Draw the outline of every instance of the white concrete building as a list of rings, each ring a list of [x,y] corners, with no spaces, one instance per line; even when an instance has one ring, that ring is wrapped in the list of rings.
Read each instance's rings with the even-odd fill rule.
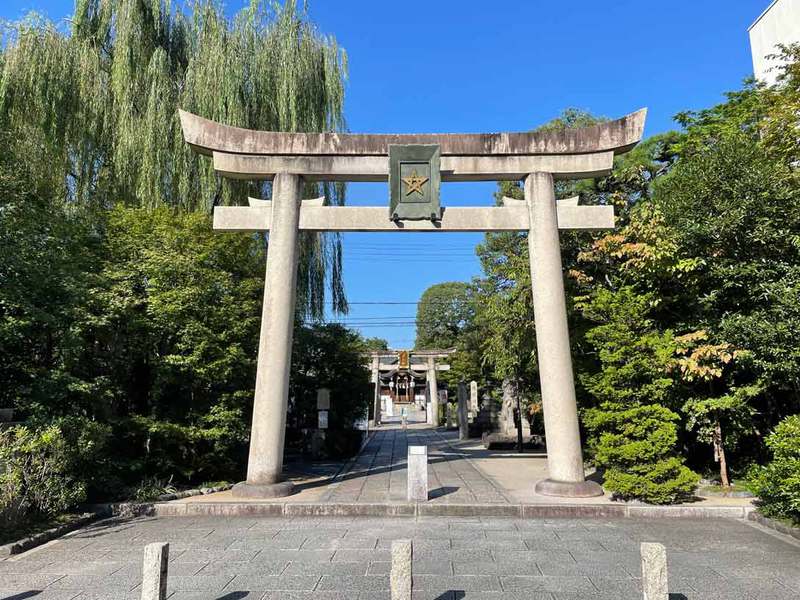
[[[768,55],[776,53],[778,44],[788,44],[800,42],[800,0],[774,0],[748,29],[755,77],[759,80],[771,85],[775,83],[778,72],[779,61],[767,58]]]

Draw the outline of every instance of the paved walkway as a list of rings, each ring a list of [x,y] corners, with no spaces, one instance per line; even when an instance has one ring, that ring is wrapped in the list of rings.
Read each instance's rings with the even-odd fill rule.
[[[788,600],[800,598],[800,547],[739,520],[537,520],[454,518],[231,518],[158,518],[100,523],[0,564],[0,600],[138,599],[143,545],[158,541],[170,541],[169,590],[171,600],[388,600],[389,548],[393,539],[412,538],[414,546],[414,600],[641,600],[638,543],[655,540],[667,545],[671,600]]]
[[[534,493],[534,483],[548,476],[545,452],[527,452],[521,454],[507,450],[486,450],[479,439],[458,441],[458,431],[426,426],[423,421],[424,413],[412,413],[407,430],[399,425],[400,417],[388,417],[382,426],[373,432],[372,437],[356,458],[344,464],[331,462],[318,465],[302,463],[286,465],[299,491],[289,497],[270,500],[244,500],[234,497],[230,491],[187,498],[174,503],[299,503],[369,503],[390,504],[406,502],[407,451],[408,445],[424,445],[428,447],[430,504],[487,504],[492,505],[563,504],[610,505],[620,507],[620,503],[613,502],[608,494],[603,497],[578,499],[541,496]],[[713,497],[692,502],[688,506],[744,508],[750,505],[750,499]]]
[[[509,503],[509,500],[500,487],[478,470],[465,454],[455,449],[450,443],[457,441],[457,432],[412,426],[407,429],[398,428],[382,429],[377,430],[361,453],[331,483],[322,498],[322,502],[404,502],[407,498],[407,458],[408,446],[427,446],[428,450],[430,502],[466,504]]]

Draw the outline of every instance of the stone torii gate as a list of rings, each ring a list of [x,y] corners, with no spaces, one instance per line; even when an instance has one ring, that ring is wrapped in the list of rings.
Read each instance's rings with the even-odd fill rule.
[[[408,369],[413,371],[426,373],[427,391],[430,406],[426,407],[428,424],[433,424],[439,409],[437,375],[437,371],[450,371],[450,365],[441,362],[455,352],[454,348],[447,350],[430,350],[408,351],[409,357]],[[396,370],[401,365],[398,356],[401,351],[395,350],[380,350],[368,353],[370,362],[367,366],[371,369],[372,375],[371,379],[375,387],[373,400],[374,406],[374,422],[376,426],[381,424],[380,379],[380,373]]]
[[[234,495],[254,497],[276,497],[292,493],[292,484],[282,479],[282,468],[300,230],[329,231],[424,231],[435,232],[478,231],[529,231],[528,240],[539,368],[548,454],[548,478],[535,484],[537,494],[569,497],[587,497],[603,494],[599,485],[585,479],[569,339],[558,229],[605,229],[614,227],[613,206],[579,206],[576,198],[556,202],[553,179],[582,179],[607,175],[612,169],[614,156],[631,150],[641,139],[647,112],[645,108],[620,119],[587,128],[525,133],[457,134],[409,134],[286,133],[248,130],[223,125],[180,110],[184,139],[197,152],[212,156],[215,171],[229,178],[273,181],[272,201],[251,199],[249,207],[215,207],[213,229],[225,231],[270,231],[247,479],[234,488]],[[525,200],[503,199],[501,207],[445,207],[431,220],[391,220],[386,207],[325,207],[322,199],[300,200],[301,181],[385,181],[390,178],[390,145],[437,145],[435,156],[438,172],[431,168],[430,179],[446,181],[487,181],[524,180]],[[418,189],[422,178],[414,171],[411,185]]]

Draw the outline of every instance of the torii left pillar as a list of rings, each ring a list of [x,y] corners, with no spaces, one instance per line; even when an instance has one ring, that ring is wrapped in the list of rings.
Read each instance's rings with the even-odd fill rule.
[[[272,216],[267,255],[264,296],[257,363],[257,370],[247,475],[247,480],[234,486],[233,496],[266,498],[287,496],[293,492],[293,483],[284,480],[282,473],[294,320],[298,258],[298,241],[300,206],[300,176],[280,172],[274,178],[271,208]]]

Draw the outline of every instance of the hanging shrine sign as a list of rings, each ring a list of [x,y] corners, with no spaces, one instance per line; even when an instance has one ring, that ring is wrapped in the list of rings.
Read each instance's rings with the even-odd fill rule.
[[[410,365],[409,364],[409,353],[406,349],[399,352],[399,370],[409,370]]]
[[[412,145],[389,145],[390,219],[395,222],[403,220],[428,220],[435,222],[441,220],[440,195],[440,146],[434,145],[410,144]]]

